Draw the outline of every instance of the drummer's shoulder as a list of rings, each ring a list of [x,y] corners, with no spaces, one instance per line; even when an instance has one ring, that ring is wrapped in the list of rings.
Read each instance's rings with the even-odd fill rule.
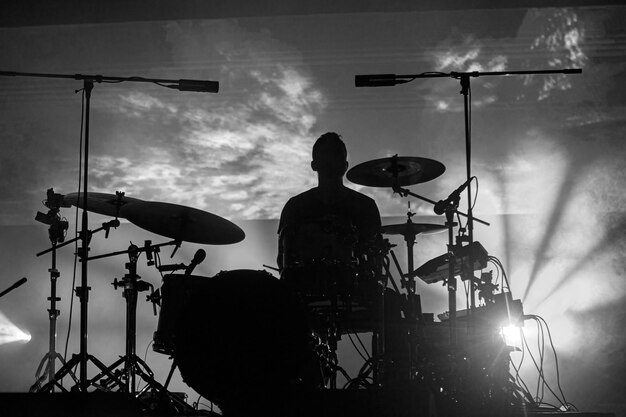
[[[356,199],[364,202],[364,204],[366,203],[371,204],[375,204],[375,200],[369,196],[366,195],[360,192],[347,187],[346,188],[347,192]]]
[[[287,206],[294,205],[305,202],[309,200],[315,196],[316,192],[316,188],[311,188],[313,189],[310,189],[300,193],[293,196],[288,199],[285,205]]]

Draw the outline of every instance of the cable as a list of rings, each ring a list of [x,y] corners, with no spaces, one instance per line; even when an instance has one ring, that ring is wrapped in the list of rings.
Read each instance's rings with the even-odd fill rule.
[[[555,365],[557,380],[557,386],[562,397],[564,405],[567,408],[568,403],[563,392],[560,382],[560,373],[558,363],[558,359],[556,350],[553,341],[549,327],[546,321],[542,317],[537,315],[535,320],[541,321],[545,324],[549,339],[551,347],[552,348],[555,360]]]
[[[510,284],[508,278],[506,274],[506,271],[502,263],[497,257],[493,256],[489,256],[487,260],[491,261],[499,267],[503,277],[504,283],[506,283],[506,288],[507,288],[510,293],[511,291]]]
[[[147,362],[147,356],[149,347],[153,344],[153,340],[151,340],[147,345],[144,356],[144,362]]]
[[[543,384],[541,389],[547,388],[557,401],[559,401],[563,407],[568,408],[568,406],[564,398],[562,401],[547,382],[544,375],[542,367],[538,365],[534,357],[531,352],[526,339],[522,333],[523,341],[529,349],[529,354],[535,366],[539,373],[539,380]],[[533,318],[538,324],[538,332],[544,328],[539,325],[539,321],[538,316],[533,315],[529,315],[528,318]],[[538,397],[538,404],[548,404],[543,401],[543,394],[541,398]],[[539,392],[539,386],[537,389],[537,396]]]
[[[78,239],[77,239],[74,246],[75,250],[73,269],[72,285],[70,292],[70,302],[68,322],[68,326],[63,357],[65,362],[67,360],[67,355],[73,315],[74,297],[74,290],[76,282],[77,272],[78,250]],[[76,90],[76,93],[82,90],[81,103],[81,119],[80,124],[79,147],[78,185],[79,194],[81,189],[82,179],[81,170],[83,162],[82,158],[83,152],[83,138],[85,107],[85,89]],[[77,204],[75,211],[75,237],[78,238],[79,234],[78,228],[79,210]]]
[[[368,351],[367,348],[358,334],[359,333],[354,332],[355,337],[356,337],[364,351],[366,356],[367,356],[367,360],[371,359],[371,356]]]
[[[347,334],[351,343],[355,349],[356,351],[363,360],[366,361],[369,359],[364,355],[368,353],[363,354],[358,346],[357,346],[352,337],[352,334],[349,333]]]
[[[543,334],[543,328],[540,323],[537,323],[537,345],[539,356],[539,366],[540,372],[538,377],[536,397],[535,397],[537,402],[542,403],[545,395],[545,376],[543,372],[543,364],[545,344],[545,340]],[[538,394],[541,386],[541,395]],[[541,384],[542,378],[544,383]]]
[[[472,179],[475,179],[476,187],[475,194],[473,199],[472,208],[473,211],[475,207],[478,195],[478,191],[479,185],[478,178],[475,176],[473,176]]]
[[[525,350],[523,344],[521,348],[522,356],[519,361],[519,365],[516,367],[512,360],[510,363],[516,372],[515,376],[515,380],[518,384],[519,389],[524,393],[525,397],[530,398],[533,404],[535,404],[529,389],[527,385],[521,377],[519,372],[523,363],[525,356]],[[520,332],[522,331],[520,327]]]

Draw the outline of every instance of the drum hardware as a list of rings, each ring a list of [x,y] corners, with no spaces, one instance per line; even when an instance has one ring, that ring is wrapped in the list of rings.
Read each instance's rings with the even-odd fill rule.
[[[136,355],[136,319],[137,297],[138,293],[149,290],[154,294],[154,288],[151,284],[141,280],[141,277],[137,275],[137,262],[140,255],[139,248],[135,245],[131,243],[127,251],[129,258],[129,262],[124,265],[128,271],[120,281],[116,277],[112,284],[114,289],[123,288],[123,297],[126,303],[126,336],[125,355],[119,359],[112,365],[107,368],[107,372],[102,373],[93,378],[92,383],[97,383],[103,376],[111,374],[119,376],[115,381],[103,381],[100,385],[107,388],[114,382],[121,387],[120,391],[136,394],[136,377],[138,373],[145,380],[144,376],[148,376],[148,382],[154,375],[145,362]],[[119,366],[122,366],[121,373],[116,371]]]
[[[331,318],[324,329],[324,333],[319,334],[320,344],[314,351],[316,352],[320,361],[320,365],[323,369],[322,374],[324,378],[324,385],[331,389],[337,389],[337,376],[340,372],[348,381],[350,378],[346,371],[340,366],[337,354],[338,346],[338,340],[341,339],[341,331],[339,330],[337,318],[333,319]],[[331,301],[331,313],[338,314],[337,304],[336,299]]]
[[[277,272],[281,273],[280,272],[280,269],[276,267],[271,266],[266,264],[262,264],[263,267],[270,270]]]
[[[394,192],[403,197],[412,196],[427,202],[435,206],[443,207],[446,218],[445,226],[448,230],[448,250],[449,254],[448,259],[449,264],[448,269],[449,270],[447,282],[449,295],[449,308],[451,312],[450,329],[450,341],[451,345],[455,345],[456,335],[453,331],[454,316],[456,309],[456,281],[454,271],[455,260],[454,229],[457,225],[454,221],[454,216],[457,215],[467,217],[469,223],[476,221],[489,227],[489,223],[473,216],[470,209],[467,214],[463,213],[458,210],[458,206],[460,197],[460,190],[467,186],[469,191],[469,180],[456,190],[447,198],[443,201],[437,202],[412,192],[399,186],[394,187]],[[458,240],[465,240],[472,244],[473,239],[471,231],[468,236],[460,236]],[[473,287],[470,298],[473,307],[475,298]],[[474,226],[469,225],[470,229]]]
[[[473,271],[484,269],[487,265],[488,254],[484,247],[477,240],[470,244],[463,246],[456,245],[456,255],[454,269],[455,276],[461,275],[462,279],[467,279],[467,272],[471,267]],[[444,281],[448,278],[448,252],[426,262],[415,270],[411,275],[419,277],[423,281],[428,284]],[[469,263],[471,258],[474,263],[473,268]]]
[[[419,234],[433,234],[446,230],[445,226],[434,224],[413,223],[412,217],[416,214],[410,210],[410,202],[408,203],[407,218],[405,223],[383,226],[381,233],[391,235],[399,235],[403,236],[406,243],[407,251],[407,267],[408,271],[413,271],[414,267],[414,247],[416,243],[416,236]],[[412,343],[414,338],[412,334],[413,325],[416,321],[423,322],[424,318],[422,314],[421,302],[420,297],[417,291],[415,280],[413,275],[403,275],[394,253],[392,255],[397,267],[401,274],[403,287],[407,290],[407,305],[405,313],[405,319],[409,325],[407,327],[409,342],[409,360],[408,375],[409,379],[413,379],[413,365],[415,362],[415,349]]]
[[[59,314],[56,308],[56,301],[60,301],[56,295],[56,282],[58,271],[56,273],[56,251],[62,247],[79,240],[83,241],[83,245],[87,245],[93,234],[104,230],[107,237],[111,227],[115,228],[120,225],[117,219],[104,223],[100,228],[90,231],[81,232],[78,237],[68,240],[61,239],[59,234],[65,227],[65,223],[54,220],[58,214],[58,208],[63,207],[68,207],[68,203],[64,201],[61,195],[54,193],[51,188],[48,192],[48,198],[46,205],[50,207],[52,214],[44,215],[38,213],[36,219],[43,223],[50,220],[51,228],[49,232],[50,238],[54,241],[52,247],[36,254],[37,257],[50,252],[53,252],[53,266],[51,270],[52,293],[50,298],[51,304],[50,314],[51,320],[51,342],[53,335],[56,337],[56,318]],[[85,359],[82,355],[75,355],[58,370],[45,385],[41,385],[44,380],[40,377],[36,383],[31,387],[31,391],[44,392],[52,392],[57,387],[64,391],[68,391],[60,383],[65,376],[69,374],[76,383],[75,388],[84,382],[74,376],[73,369],[84,361],[92,361],[94,365],[102,370],[106,368],[103,363],[93,356],[88,354]],[[77,287],[75,291],[81,302],[81,310],[86,309],[88,287]],[[84,317],[81,313],[81,337],[84,333],[82,321]],[[81,249],[78,254],[79,258],[87,252]]]
[[[57,297],[56,286],[57,280],[60,276],[60,272],[57,268],[57,244],[65,240],[65,234],[69,226],[68,222],[61,219],[59,212],[61,207],[70,206],[65,204],[61,195],[56,193],[51,188],[47,190],[47,200],[43,203],[49,210],[46,215],[38,211],[35,219],[39,222],[50,226],[48,230],[52,247],[50,248],[51,254],[50,281],[50,296],[47,298],[50,303],[50,308],[48,309],[49,325],[49,350],[44,356],[38,366],[35,377],[35,382],[29,389],[30,392],[38,392],[46,380],[53,381],[55,377],[56,369],[55,364],[57,360],[63,365],[66,363],[60,353],[56,352],[56,339],[57,335],[56,326],[57,319],[60,313],[55,304],[62,299]],[[77,382],[75,375],[70,371],[70,375],[75,382]],[[54,386],[52,386],[52,392],[54,392]]]
[[[181,206],[153,203],[127,197],[123,193],[117,192],[115,196],[101,193],[86,193],[86,199],[79,195],[72,195],[67,199],[62,199],[66,203],[72,203],[83,207],[83,210],[90,210],[90,203],[93,203],[93,211],[106,215],[113,214],[136,218],[141,218],[142,213],[151,220],[158,219],[164,223],[165,232],[174,224],[182,224],[193,224],[197,227],[197,231],[206,233],[213,227],[217,232],[208,239],[215,244],[226,244],[238,239],[243,239],[243,231],[229,221],[202,211]],[[91,361],[100,370],[100,374],[91,380],[79,378],[78,383],[74,388],[82,391],[106,376],[108,382],[113,381],[122,390],[128,389],[112,371],[116,366],[107,368],[104,364],[92,355],[87,354],[85,358],[81,349],[81,354],[73,356],[56,374],[54,379],[41,387],[41,391],[48,392],[56,386],[62,388],[60,382],[75,366],[80,365],[81,369],[86,365],[86,361]],[[107,238],[111,227],[117,228],[121,222],[116,218],[93,231],[81,232],[80,236],[55,247],[56,249],[81,239],[87,246],[94,233],[104,230]],[[85,337],[86,333],[83,322],[86,317],[87,302],[89,287],[81,286],[75,290],[81,301],[81,336]],[[176,239],[172,241],[158,245],[152,245],[147,242],[144,248],[138,248],[138,252],[152,253],[162,246],[174,244],[175,246],[172,257],[183,241]],[[90,257],[83,256],[89,251],[80,249],[78,255],[83,266],[88,261],[129,252],[123,251]],[[186,238],[194,239],[198,236],[192,232],[181,234]],[[150,372],[142,372],[142,379],[151,380]],[[49,249],[36,254],[40,256],[53,250]],[[85,347],[85,343],[81,340],[81,348]],[[156,226],[156,233],[162,229]]]
[[[176,88],[183,91],[217,92],[219,83],[212,81],[158,79],[141,77],[115,77],[99,75],[34,73],[10,71],[0,71],[0,76],[39,78],[48,78],[74,80],[83,81],[83,86],[82,90],[84,99],[81,114],[84,118],[84,127],[81,137],[83,170],[82,168],[83,201],[80,237],[83,241],[80,250],[82,260],[81,267],[81,285],[75,289],[80,301],[80,354],[71,358],[72,366],[79,365],[79,390],[86,393],[88,387],[87,368],[89,360],[96,362],[92,356],[88,354],[87,344],[88,340],[88,296],[90,289],[88,285],[88,257],[89,247],[88,240],[90,236],[88,232],[89,224],[88,220],[89,202],[86,198],[89,187],[89,156],[91,100],[92,93],[95,83],[119,82],[147,82],[170,88]]]
[[[132,280],[132,276],[136,274],[136,263],[141,253],[145,253],[148,266],[154,266],[159,272],[190,268],[184,264],[160,265],[160,259],[158,255],[162,247],[174,245],[174,250],[171,256],[173,257],[175,252],[183,243],[176,240],[158,244],[154,244],[149,240],[145,240],[143,247],[139,247],[131,243],[127,250],[119,251],[89,257],[89,261],[110,257],[127,254],[130,261],[126,265],[127,269],[132,268],[135,272],[130,271],[122,281],[114,280],[113,285],[116,289],[121,286],[125,286],[125,280],[129,282],[128,287],[132,290],[136,286]],[[160,306],[161,294],[159,290],[154,288],[151,284],[140,281],[137,287],[137,293],[151,288],[150,294],[146,296],[146,301],[150,302],[153,306],[153,311],[155,316],[157,315],[156,306]],[[135,316],[136,304],[136,299],[127,299],[127,304],[130,302],[135,304],[135,308],[127,312],[127,327],[134,327],[133,323],[134,319],[130,316]],[[196,254],[196,258],[201,256],[197,253],[202,251],[206,257],[206,254],[201,248]],[[154,265],[156,257],[158,265]],[[129,343],[129,335],[127,335],[127,343]],[[123,295],[126,298],[126,288]],[[131,355],[128,351],[126,355]],[[131,298],[134,295],[130,293]],[[133,261],[134,257],[138,258]],[[146,284],[149,287],[145,288]]]
[[[456,311],[456,281],[454,277],[454,244],[453,233],[455,225],[454,218],[455,214],[463,215],[457,210],[460,198],[460,194],[465,187],[469,188],[469,180],[450,195],[446,200],[437,202],[413,193],[401,186],[411,185],[428,181],[440,176],[445,170],[445,166],[439,162],[424,158],[412,157],[399,157],[395,154],[393,157],[364,162],[351,169],[345,176],[351,181],[361,185],[383,187],[389,187],[403,198],[410,195],[425,201],[436,207],[438,212],[442,209],[446,216],[446,222],[445,226],[436,225],[431,228],[427,226],[423,228],[413,226],[411,218],[414,214],[409,208],[405,225],[389,227],[388,231],[403,235],[407,244],[408,268],[409,273],[405,276],[401,275],[407,290],[407,318],[411,324],[416,320],[423,321],[421,310],[418,306],[413,263],[413,247],[415,243],[415,237],[419,231],[442,231],[448,228],[449,238],[448,248],[449,274],[447,281],[449,297],[448,302],[451,313],[450,328],[450,343],[453,348],[456,344],[456,334],[453,330],[455,323],[454,311]],[[414,371],[416,362],[413,329],[413,324],[407,327],[409,342],[409,377],[411,381],[415,376]],[[472,217],[470,212],[471,219],[489,225],[482,220]],[[472,300],[474,299],[472,286]]]
[[[399,235],[403,236],[407,247],[407,255],[408,271],[414,271],[414,246],[416,243],[416,236],[419,234],[427,235],[441,232],[446,230],[446,226],[435,224],[413,223],[412,217],[416,214],[410,210],[410,201],[407,213],[407,219],[405,223],[382,226],[382,233],[389,235]],[[415,294],[416,290],[414,275],[404,276],[403,284],[405,284],[409,294]],[[410,317],[411,321],[420,316],[411,315]],[[414,313],[413,309],[409,307],[409,311]],[[411,302],[409,299],[409,304],[411,307]]]
[[[39,392],[51,392],[57,387],[63,391],[67,391],[61,384],[64,377],[69,374],[73,378],[76,383],[72,390],[84,391],[91,385],[89,380],[74,377],[73,369],[77,366],[84,367],[88,362],[92,362],[101,372],[105,372],[107,368],[100,360],[85,351],[84,354],[74,354],[71,359],[62,366],[47,383],[39,387],[33,385],[30,389]],[[86,246],[94,234],[104,230],[107,238],[111,227],[116,228],[121,224],[117,218],[108,222],[103,223],[102,226],[92,231],[88,230],[83,231],[75,238],[65,241],[61,244],[56,244],[51,248],[43,251],[36,254],[37,257],[50,252],[55,252],[59,248],[75,242],[79,240]],[[75,292],[81,303],[81,336],[85,336],[86,329],[83,329],[85,316],[88,300],[88,292],[91,288],[82,286],[75,288]],[[77,254],[81,263],[86,265],[88,258],[83,257],[89,251],[80,248]]]
[[[158,254],[160,252],[160,248],[167,246],[174,246],[174,249],[170,257],[173,257],[178,249],[182,245],[181,241],[174,240],[154,245],[150,240],[146,240],[144,245],[142,248],[138,248],[138,252],[145,252],[147,257],[147,262],[148,266],[152,266],[155,264],[154,260],[150,259],[154,254]],[[88,258],[89,261],[120,255],[129,254],[128,250],[123,250],[105,254],[97,255],[92,256]],[[156,268],[160,270],[159,268],[165,268],[166,266],[157,265]],[[185,265],[183,264],[176,264],[179,265]]]
[[[146,241],[143,247],[139,247],[131,243],[126,251],[117,252],[110,254],[93,257],[95,259],[127,253],[130,261],[124,265],[128,271],[121,280],[115,278],[112,284],[114,289],[123,288],[122,294],[126,304],[126,319],[125,354],[104,370],[90,380],[90,384],[108,391],[113,387],[117,387],[120,392],[130,393],[139,398],[147,391],[158,393],[158,407],[173,407],[178,410],[188,413],[195,413],[194,409],[177,396],[166,390],[176,365],[173,361],[165,386],[155,380],[153,372],[144,360],[136,354],[136,314],[138,293],[150,290],[150,294],[145,299],[152,304],[154,315],[157,315],[156,305],[160,305],[160,295],[151,283],[143,281],[137,273],[137,263],[141,253],[145,253],[149,265],[155,263],[151,258],[153,253],[158,253],[160,247],[168,245],[180,245],[178,241],[173,241],[153,246],[150,241]],[[139,376],[146,384],[139,392],[136,388],[136,383]],[[149,409],[154,405],[148,405]]]

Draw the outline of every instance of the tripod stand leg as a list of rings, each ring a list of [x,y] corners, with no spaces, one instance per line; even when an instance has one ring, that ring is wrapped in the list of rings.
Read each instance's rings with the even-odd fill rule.
[[[197,412],[193,407],[177,396],[170,393],[167,389],[177,365],[175,360],[173,361],[164,386],[162,385],[154,379],[154,375],[152,371],[145,362],[136,356],[131,359],[134,364],[136,374],[148,384],[137,394],[138,398],[143,393],[149,390],[156,392],[158,400],[156,407],[165,411],[174,407],[176,413],[189,414],[193,414]]]
[[[37,369],[35,377],[36,381],[30,388],[28,392],[39,392],[47,378],[50,381],[55,380],[54,365],[57,358],[63,367],[66,363],[61,355],[56,352],[48,352],[42,359]],[[69,374],[75,383],[79,382],[74,374],[70,369]]]
[[[164,386],[163,388],[166,390],[169,385],[170,382],[174,372],[177,366],[177,363],[175,359],[174,358]]]
[[[76,378],[71,370],[78,365],[80,361],[80,356],[75,354],[74,356],[59,369],[52,380],[51,380],[43,386],[41,388],[38,392],[53,392],[55,386],[59,387],[59,388],[65,392],[69,392],[60,383],[66,375],[70,374],[76,383]]]
[[[96,383],[106,376],[110,379],[107,379],[102,386],[109,391],[109,383],[113,382],[118,385],[118,386],[121,391],[125,391],[125,385],[121,379],[112,372],[122,364],[125,363],[126,357],[121,357],[115,362],[111,366],[107,367],[100,361],[96,358],[91,355],[88,355],[88,359],[90,360],[99,368],[101,372],[94,377],[89,381],[89,385],[96,385]]]

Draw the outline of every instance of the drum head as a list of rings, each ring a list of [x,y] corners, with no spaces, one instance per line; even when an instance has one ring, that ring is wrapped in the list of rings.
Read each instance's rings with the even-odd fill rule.
[[[177,329],[175,358],[185,382],[203,396],[223,407],[230,407],[248,398],[255,397],[265,390],[275,391],[292,387],[299,384],[315,384],[313,375],[316,365],[309,344],[310,337],[305,310],[287,287],[272,275],[263,271],[235,270],[222,272],[211,278],[187,280],[180,275],[181,285],[188,287],[186,304]]]

